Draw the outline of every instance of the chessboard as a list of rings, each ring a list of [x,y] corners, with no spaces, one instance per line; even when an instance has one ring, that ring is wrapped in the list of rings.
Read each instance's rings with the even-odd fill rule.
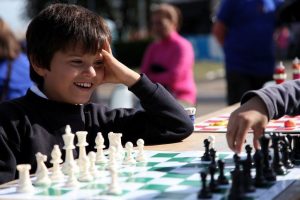
[[[16,181],[6,184],[0,188],[0,199],[175,199],[197,199],[197,195],[202,187],[202,184],[199,172],[207,170],[209,162],[200,160],[204,152],[198,151],[177,152],[155,151],[144,151],[148,162],[137,163],[133,165],[126,165],[120,164],[119,169],[119,183],[122,192],[118,195],[112,195],[108,193],[108,188],[111,181],[111,178],[105,164],[96,165],[101,175],[91,182],[80,182],[78,187],[72,188],[65,187],[66,178],[59,182],[46,186],[34,186],[36,178],[33,174],[31,178],[34,188],[33,192],[24,194],[17,192],[18,181]],[[247,199],[261,199],[265,200],[274,198],[294,182],[296,178],[299,178],[300,172],[300,168],[294,168],[289,170],[287,174],[282,176],[277,176],[277,181],[264,188],[259,188],[253,193],[247,194]],[[229,152],[216,152],[216,159],[222,159],[225,163],[224,174],[230,181],[230,171],[234,169],[233,153]],[[213,193],[212,199],[224,199],[229,193],[230,184],[221,187],[220,191]],[[209,178],[207,178],[207,185],[209,182]],[[246,156],[242,154],[241,157]]]
[[[276,132],[289,133],[299,133],[300,131],[300,116],[287,116],[287,115],[275,120],[271,120],[268,124],[265,130],[266,133]],[[216,117],[210,118],[206,120],[199,123],[195,123],[194,126],[194,132],[205,132],[222,133],[226,133],[227,131],[227,127],[228,121],[230,114],[223,114]],[[286,125],[287,121],[293,121],[294,125],[292,126],[288,126]],[[251,129],[250,132],[252,131]]]

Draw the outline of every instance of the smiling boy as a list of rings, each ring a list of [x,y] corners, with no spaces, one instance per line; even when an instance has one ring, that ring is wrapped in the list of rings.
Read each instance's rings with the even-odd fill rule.
[[[123,142],[130,141],[134,142],[139,138],[143,138],[146,143],[164,143],[177,142],[189,136],[193,130],[193,124],[184,110],[168,92],[160,85],[152,82],[143,74],[139,74],[128,68],[113,57],[109,44],[111,36],[107,26],[102,18],[87,9],[75,5],[59,4],[53,4],[45,9],[31,21],[26,34],[27,46],[27,53],[30,60],[30,76],[36,85],[30,89],[24,97],[0,104],[0,184],[16,178],[16,164],[27,163],[32,165],[32,171],[36,169],[35,153],[40,152],[50,158],[50,154],[53,147],[56,143],[62,148],[64,144],[62,139],[67,123],[71,126],[72,132],[81,131],[87,131],[88,152],[94,150],[96,133],[101,131],[107,143],[107,135],[110,131],[123,133]],[[143,110],[129,109],[116,109],[112,110],[102,105],[88,102],[94,89],[99,85],[104,83],[121,83],[125,85],[140,99]],[[74,150],[74,156],[77,157],[78,152]],[[47,161],[46,166],[51,166]]]

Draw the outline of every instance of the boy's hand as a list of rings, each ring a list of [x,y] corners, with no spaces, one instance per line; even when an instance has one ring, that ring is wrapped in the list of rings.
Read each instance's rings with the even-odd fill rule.
[[[266,106],[260,98],[256,96],[252,98],[232,113],[230,116],[227,128],[227,134],[226,134],[228,146],[237,153],[240,153],[242,150],[243,144],[246,138],[246,134],[247,134],[250,128],[252,128],[254,136],[253,139],[253,144],[256,150],[260,147],[259,142],[259,138],[264,132],[264,130],[268,122],[268,114]]]
[[[103,83],[120,83],[124,84],[129,87],[136,83],[137,81],[140,77],[140,75],[134,71],[130,69],[113,57],[109,43],[107,40],[101,53],[102,54],[105,67],[104,72],[104,76]]]

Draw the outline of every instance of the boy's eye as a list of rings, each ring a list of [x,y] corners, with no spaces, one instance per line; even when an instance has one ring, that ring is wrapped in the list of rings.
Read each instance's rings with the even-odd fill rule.
[[[72,60],[71,63],[78,65],[84,63],[80,60]]]
[[[97,61],[94,63],[95,68],[96,67],[103,67],[103,61],[101,60]]]

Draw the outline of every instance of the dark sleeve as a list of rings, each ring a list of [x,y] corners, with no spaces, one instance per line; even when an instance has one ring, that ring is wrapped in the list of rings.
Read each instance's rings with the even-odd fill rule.
[[[163,88],[160,84],[153,84],[143,73],[140,80],[129,89],[131,91],[139,98],[143,109],[115,109],[101,116],[102,117],[106,118],[106,123],[108,130],[105,131],[120,131],[123,135],[122,142],[131,141],[135,143],[136,139],[143,138],[146,144],[178,142],[187,137],[193,132],[193,124],[189,117],[182,106],[178,104],[176,100],[172,97],[170,93]]]
[[[16,166],[17,164],[15,156],[13,152],[14,152],[15,146],[13,143],[14,142],[9,140],[7,134],[4,130],[2,126],[0,128],[0,184],[10,181],[14,179],[15,179],[16,174]]]
[[[246,93],[242,98],[242,104],[254,96],[259,96],[263,101],[265,103],[268,110],[269,115],[269,119],[276,119],[281,117],[284,115],[299,115],[300,113],[300,80],[294,80],[292,81],[288,81],[282,84],[271,86],[266,87],[256,91],[251,91]]]

